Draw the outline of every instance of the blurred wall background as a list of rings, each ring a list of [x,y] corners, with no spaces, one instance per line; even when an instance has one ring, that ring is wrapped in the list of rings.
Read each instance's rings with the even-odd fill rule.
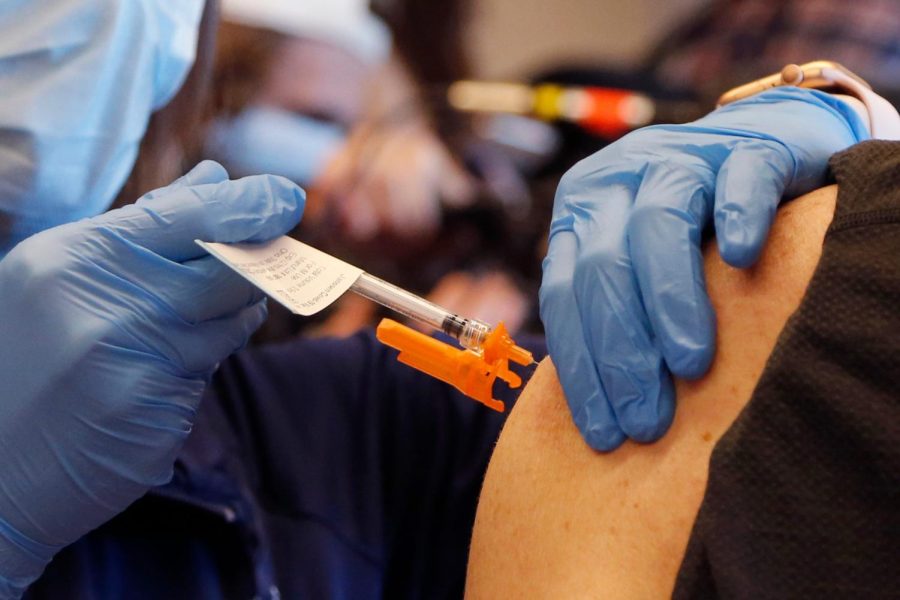
[[[639,63],[667,32],[710,4],[710,0],[629,0],[625,1],[603,0],[473,0],[472,5],[472,18],[466,34],[468,50],[476,76],[488,78],[510,78],[527,75],[562,62],[627,68]]]

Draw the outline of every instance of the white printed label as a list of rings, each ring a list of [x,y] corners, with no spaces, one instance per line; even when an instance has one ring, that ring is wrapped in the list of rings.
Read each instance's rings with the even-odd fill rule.
[[[210,243],[196,240],[199,245],[294,313],[306,316],[314,314],[324,309],[346,292],[362,273],[362,270],[287,236],[283,236],[268,242],[257,244],[240,243],[236,244]]]

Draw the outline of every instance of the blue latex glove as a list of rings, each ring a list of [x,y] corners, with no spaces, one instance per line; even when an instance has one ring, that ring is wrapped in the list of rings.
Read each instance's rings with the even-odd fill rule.
[[[0,522],[0,598],[20,594],[58,550],[114,516],[150,488],[168,482],[177,453],[190,430],[201,393],[219,362],[242,346],[267,315],[263,295],[219,261],[205,254],[194,242],[195,238],[224,242],[269,240],[290,230],[300,219],[306,195],[295,184],[275,176],[257,176],[229,182],[222,166],[207,161],[170,186],[150,193],[135,205],[38,234],[18,245],[0,264]]]
[[[747,267],[757,260],[781,198],[810,191],[826,183],[827,160],[832,154],[868,137],[864,123],[850,107],[826,93],[781,87],[726,106],[693,123],[650,127],[633,133],[577,164],[563,177],[556,195],[540,298],[549,349],[575,421],[588,444],[599,450],[613,450],[628,437],[645,443],[659,438],[668,428],[674,415],[674,392],[670,374],[694,379],[706,372],[714,354],[715,317],[706,291],[700,242],[703,229],[713,220],[721,255],[731,266]]]
[[[23,238],[47,228],[98,214],[108,208],[130,173],[151,113],[167,104],[178,91],[193,62],[198,39],[198,27],[205,0],[8,0],[0,2],[0,157],[0,258]]]

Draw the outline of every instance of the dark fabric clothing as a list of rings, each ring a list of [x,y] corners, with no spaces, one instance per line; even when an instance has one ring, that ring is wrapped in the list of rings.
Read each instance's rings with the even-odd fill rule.
[[[657,47],[649,61],[661,84],[677,88],[685,88],[700,91],[703,97],[715,98],[729,88],[781,70],[787,64],[826,59],[840,62],[864,78],[880,93],[894,99],[900,87],[900,5],[894,0],[857,0],[850,5],[843,0],[718,0],[706,7],[705,14],[694,15]]]
[[[143,498],[118,517],[60,553],[25,597],[29,598],[315,598],[461,598],[470,536],[484,471],[505,417],[459,394],[450,387],[395,361],[396,352],[379,344],[370,331],[345,339],[302,340],[245,351],[222,364],[207,392],[197,423],[176,465],[173,481]],[[511,407],[518,393],[500,383],[494,392]],[[543,341],[524,342],[541,358]],[[526,379],[534,369],[520,370]]]
[[[823,254],[802,304],[787,324],[747,407],[713,450],[707,489],[676,584],[675,598],[895,598],[900,596],[900,142],[870,141],[832,157],[831,168],[840,186],[835,218],[827,234]]]

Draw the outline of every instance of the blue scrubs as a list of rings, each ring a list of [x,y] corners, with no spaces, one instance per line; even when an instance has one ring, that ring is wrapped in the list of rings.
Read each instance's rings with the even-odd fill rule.
[[[245,351],[225,361],[209,387],[196,426],[178,461],[173,482],[148,494],[118,517],[60,553],[25,597],[52,598],[458,598],[462,596],[468,548],[479,490],[487,463],[505,417],[459,394],[454,389],[397,362],[395,351],[382,346],[369,330],[345,339],[305,339]],[[495,395],[512,405],[517,394],[498,382]],[[523,342],[541,358],[544,352],[542,339]],[[527,378],[533,369],[519,371]]]

